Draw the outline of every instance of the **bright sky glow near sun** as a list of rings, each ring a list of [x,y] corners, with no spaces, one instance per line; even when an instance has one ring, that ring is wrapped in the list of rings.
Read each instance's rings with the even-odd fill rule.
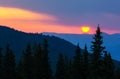
[[[90,29],[90,26],[82,26],[81,29],[83,33],[89,33]]]
[[[44,32],[48,32],[67,33],[75,33],[79,34],[83,33],[87,33],[92,34],[90,33],[95,33],[96,28],[99,23],[101,28],[103,32],[110,33],[120,33],[120,13],[117,8],[118,8],[119,4],[116,4],[120,2],[119,0],[114,1],[114,3],[111,1],[109,1],[110,4],[107,4],[108,3],[107,1],[103,1],[103,3],[94,0],[88,1],[89,2],[83,0],[79,1],[69,1],[69,3],[66,1],[62,0],[55,2],[57,1],[46,1],[38,0],[34,1],[14,0],[8,1],[10,0],[1,0],[0,7],[0,25],[3,25],[7,26],[26,32],[39,32],[37,33]],[[83,25],[87,25],[90,27],[88,28],[83,28]],[[112,7],[110,10],[111,5],[113,5],[115,9],[113,11]],[[98,7],[101,5],[102,5],[102,7]],[[65,2],[64,3],[64,4],[61,3]],[[108,5],[106,7],[106,4]],[[31,5],[32,3],[32,7]],[[81,29],[82,27],[82,31]],[[96,4],[98,5],[95,5]]]
[[[57,21],[57,18],[53,16],[45,14],[39,13],[37,13],[21,9],[17,8],[12,8],[0,7],[0,24],[3,24],[9,26],[18,30],[20,30],[26,32],[51,32],[66,33],[80,33],[84,32],[79,29],[82,26],[78,27],[72,27],[74,26],[69,27],[62,25],[54,23],[49,23],[46,21],[53,21],[53,22]],[[85,28],[84,31],[85,32],[86,32]],[[91,32],[92,34],[92,31]]]

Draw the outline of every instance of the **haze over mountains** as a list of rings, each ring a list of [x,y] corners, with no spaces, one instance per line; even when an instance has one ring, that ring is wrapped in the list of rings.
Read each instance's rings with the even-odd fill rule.
[[[78,43],[79,43],[81,48],[83,48],[86,43],[90,52],[90,47],[92,39],[93,40],[92,36],[93,38],[93,34],[66,34],[52,33],[48,33],[47,32],[43,33],[45,35],[56,36],[64,39],[70,42],[75,45]],[[120,34],[110,34],[104,33],[102,34],[103,38],[104,46],[106,47],[107,51],[109,51],[111,54],[113,58],[113,59],[120,60],[120,51],[119,53],[120,49],[120,41],[119,43],[120,38]]]

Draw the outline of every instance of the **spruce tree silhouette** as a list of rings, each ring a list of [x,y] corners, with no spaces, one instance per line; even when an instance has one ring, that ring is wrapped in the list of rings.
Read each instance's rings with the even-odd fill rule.
[[[56,66],[56,68],[55,79],[65,79],[65,64],[63,55],[60,53],[59,56]]]
[[[103,41],[102,33],[99,26],[99,24],[96,31],[96,34],[94,35],[91,47],[92,55],[92,70],[94,79],[98,79],[102,77],[101,75],[104,74],[102,72],[102,68],[100,68],[104,65],[103,64],[102,58],[103,52],[105,48],[103,45],[102,47]]]
[[[25,79],[33,79],[34,77],[33,70],[34,68],[33,63],[33,59],[31,47],[30,43],[28,43],[25,51],[23,57],[23,65],[25,77]]]
[[[89,62],[89,56],[86,44],[85,45],[83,53],[83,79],[88,79],[89,77],[89,65],[90,67]]]
[[[114,79],[114,64],[112,59],[110,53],[109,54],[106,50],[105,52],[104,57],[104,67],[103,65],[104,71],[103,70],[104,75],[104,79],[108,78],[109,79]]]
[[[42,79],[52,79],[53,78],[52,73],[51,66],[49,61],[48,52],[49,54],[48,47],[48,41],[45,39],[43,43],[44,43],[43,47],[43,51],[42,62],[42,72],[41,76],[42,74]]]
[[[81,50],[79,46],[79,43],[76,47],[75,55],[74,55],[72,67],[72,79],[82,79],[82,65],[83,67],[82,61],[82,57]]]
[[[39,43],[37,46],[37,43],[34,47],[34,74],[35,78],[33,79],[42,79],[42,75],[41,77],[42,71],[42,49]]]
[[[15,56],[9,45],[7,45],[5,55],[3,61],[3,79],[16,79],[16,69]]]

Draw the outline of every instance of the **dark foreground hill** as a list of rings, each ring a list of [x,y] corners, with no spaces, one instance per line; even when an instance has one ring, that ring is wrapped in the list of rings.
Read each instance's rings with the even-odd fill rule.
[[[0,47],[2,47],[4,51],[4,49],[8,43],[13,50],[14,51],[17,58],[18,60],[20,56],[21,57],[23,50],[25,50],[27,44],[30,43],[33,45],[36,41],[36,43],[40,43],[42,46],[42,44],[45,38],[46,39],[48,40],[49,49],[49,53],[51,61],[49,62],[55,62],[59,53],[63,53],[64,55],[73,56],[75,49],[75,45],[74,45],[67,41],[63,39],[57,38],[59,37],[45,35],[39,34],[26,33],[15,30],[7,27],[1,26],[0,27]]]
[[[15,53],[16,57],[16,59],[20,59],[18,58],[21,57],[23,51],[26,47],[27,44],[30,43],[33,45],[36,41],[36,43],[40,43],[42,46],[42,44],[45,38],[46,39],[48,40],[49,50],[50,61],[51,63],[55,63],[57,59],[59,53],[63,53],[63,54],[68,56],[71,57],[72,57],[75,51],[75,45],[74,45],[71,43],[63,39],[53,36],[39,34],[27,33],[26,33],[12,29],[4,26],[0,26],[0,47],[2,47],[4,51],[4,47],[5,48],[7,44],[9,44],[11,48],[12,48]],[[115,64],[117,65],[120,63],[117,61],[115,61]]]

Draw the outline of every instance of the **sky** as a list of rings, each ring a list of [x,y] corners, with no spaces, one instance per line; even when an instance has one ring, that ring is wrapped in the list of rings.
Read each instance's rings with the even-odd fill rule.
[[[115,33],[120,33],[120,9],[119,11],[120,4],[119,6],[120,0],[0,0],[0,25],[5,25],[13,28],[19,30],[26,32],[32,32],[37,33],[44,32],[48,32],[67,33],[75,33],[77,34],[82,33],[81,29],[79,29],[83,26],[89,26],[91,29],[89,33],[94,33],[99,23],[102,30],[102,31],[110,34]]]

